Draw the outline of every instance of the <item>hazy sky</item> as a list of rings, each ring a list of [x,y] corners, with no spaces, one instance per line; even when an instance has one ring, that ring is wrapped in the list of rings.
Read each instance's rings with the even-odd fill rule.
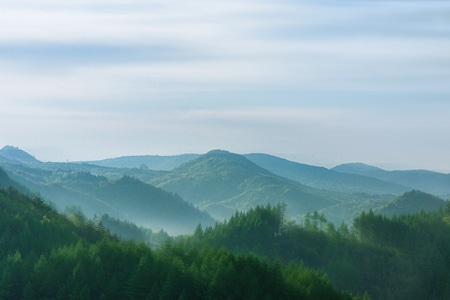
[[[450,172],[450,1],[330,1],[200,0],[10,0],[1,0],[0,8],[0,147],[8,144],[18,146],[44,161],[85,160],[136,154],[159,154],[202,153],[218,148],[240,153],[263,152],[282,156],[296,161],[330,167],[339,163],[360,161],[388,168],[424,168]]]

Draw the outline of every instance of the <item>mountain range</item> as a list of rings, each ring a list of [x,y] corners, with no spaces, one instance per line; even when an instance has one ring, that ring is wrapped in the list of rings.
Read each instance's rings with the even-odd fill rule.
[[[450,174],[446,174],[425,170],[401,170],[387,171],[380,168],[360,163],[351,163],[349,164],[345,164],[334,167],[332,170],[343,173],[350,174],[355,174],[375,178],[384,181],[386,181],[409,187],[429,193],[445,197],[450,197]]]
[[[122,157],[102,160],[71,163],[41,162],[21,149],[9,145],[0,150],[0,165],[6,172],[0,179],[6,175],[16,184],[24,186],[38,194],[61,210],[68,206],[78,206],[89,216],[106,214],[158,230],[162,228],[173,233],[190,232],[198,223],[209,224],[229,218],[236,210],[245,211],[257,205],[285,203],[287,207],[287,215],[300,222],[307,212],[319,211],[324,213],[328,220],[336,223],[349,222],[363,210],[373,209],[388,213],[404,213],[404,209],[394,205],[390,210],[385,209],[390,202],[412,190],[421,190],[445,199],[450,195],[450,175],[428,171],[388,171],[362,164],[348,164],[329,169],[295,162],[267,154],[257,153],[242,155],[220,150],[214,150],[202,155],[190,154],[171,156],[155,156],[147,155]],[[435,207],[435,202],[426,200],[412,206],[417,210]]]

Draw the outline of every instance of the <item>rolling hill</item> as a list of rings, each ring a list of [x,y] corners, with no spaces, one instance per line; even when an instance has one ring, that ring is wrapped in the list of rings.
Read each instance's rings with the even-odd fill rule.
[[[363,175],[398,184],[403,185],[435,195],[445,197],[450,197],[450,174],[446,174],[425,170],[409,170],[401,171],[397,170],[393,171],[388,171],[375,167],[360,163],[351,163],[349,164],[345,164],[334,167],[332,170],[345,173]]]
[[[350,193],[390,194],[399,195],[412,189],[406,186],[362,175],[342,173],[322,167],[313,166],[294,162],[274,156],[266,154],[255,153],[245,155],[249,160],[273,173],[315,188]]]
[[[16,147],[7,145],[0,149],[0,162],[5,163],[12,163],[33,164],[40,164],[41,162],[35,158],[35,157],[24,151]]]
[[[337,200],[319,191],[301,184],[276,175],[257,165],[241,155],[219,150],[214,150],[184,164],[163,176],[155,179],[152,183],[166,190],[174,192],[180,195],[186,200],[195,204],[206,210],[217,219],[229,218],[236,210],[246,210],[259,204],[276,204],[282,201],[288,205],[289,214],[293,216],[320,209],[335,204]]]
[[[408,214],[417,213],[421,211],[433,211],[446,206],[446,201],[443,200],[437,197],[417,190],[413,190],[404,194],[385,204],[381,207],[374,210],[377,213],[385,215],[390,217],[394,215],[401,215]]]
[[[116,180],[110,180],[102,176],[96,176],[86,172],[77,172],[65,170],[59,170],[53,171],[19,165],[5,165],[10,175],[17,181],[38,193],[58,209],[62,211],[67,207],[75,206],[80,207],[85,214],[91,218],[97,215],[107,214],[111,216],[130,221],[138,225],[147,227],[157,230],[164,229],[172,234],[190,233],[199,223],[210,224],[215,221],[208,215],[189,204],[178,196],[130,177],[126,176]]]

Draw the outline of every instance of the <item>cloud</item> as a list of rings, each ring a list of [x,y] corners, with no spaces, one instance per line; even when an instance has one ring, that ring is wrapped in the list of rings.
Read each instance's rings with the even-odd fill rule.
[[[355,153],[365,145],[371,145],[375,151],[382,147],[364,139],[367,131],[383,130],[411,136],[412,129],[420,132],[416,120],[422,111],[421,124],[440,135],[448,128],[442,114],[448,107],[437,102],[436,97],[448,102],[450,70],[449,14],[450,4],[445,1],[274,1],[249,0],[213,1],[149,0],[84,0],[66,1],[44,0],[2,1],[0,13],[0,88],[2,109],[0,117],[16,127],[17,135],[29,132],[50,144],[53,137],[58,136],[55,146],[62,141],[75,149],[80,140],[107,151],[112,146],[101,146],[123,138],[139,149],[156,149],[156,144],[170,152],[194,151],[199,144],[204,149],[232,145],[237,150],[280,147],[326,154],[331,149],[345,153]],[[339,139],[352,141],[355,151],[344,145]],[[383,135],[378,133],[376,140],[380,145],[383,141]],[[3,128],[2,137],[14,137]],[[424,100],[429,106],[440,108],[427,110]],[[63,139],[65,131],[72,139]],[[413,98],[418,108],[410,103]]]

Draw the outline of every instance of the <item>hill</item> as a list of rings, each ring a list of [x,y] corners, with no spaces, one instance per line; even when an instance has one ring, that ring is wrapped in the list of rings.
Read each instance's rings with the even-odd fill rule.
[[[14,191],[0,190],[0,298],[5,299],[215,299],[320,299],[351,300],[351,296],[334,288],[325,276],[303,266],[292,264],[288,267],[283,267],[278,264],[259,259],[253,255],[236,255],[224,248],[218,249],[206,245],[197,249],[183,250],[179,246],[167,243],[160,249],[153,250],[143,244],[136,244],[132,242],[122,242],[112,237],[103,228],[101,224],[95,224],[73,215],[66,218],[57,213],[39,199],[27,197]]]
[[[86,172],[75,172],[67,170],[46,170],[35,167],[5,165],[14,179],[39,194],[45,199],[49,201],[62,212],[66,207],[78,206],[90,219],[96,215],[108,214],[113,217],[130,221],[138,225],[151,228],[158,231],[163,228],[172,234],[180,234],[192,231],[198,223],[209,224],[215,222],[210,216],[184,201],[178,196],[127,176],[114,180],[110,180],[102,176],[96,176]]]
[[[16,147],[10,146],[4,146],[0,151],[0,162],[18,163],[27,164],[37,164],[41,163],[40,161],[26,152]]]
[[[370,177],[361,175],[344,173],[335,171],[322,167],[313,166],[294,162],[274,156],[266,154],[255,153],[245,155],[249,160],[273,173],[315,188],[350,193],[388,194],[398,195],[412,189],[409,187],[394,183],[385,181]]]
[[[275,204],[282,202],[288,204],[290,216],[294,216],[323,208],[336,203],[336,199],[312,188],[276,175],[258,166],[243,156],[225,151],[219,150],[214,150],[184,164],[163,176],[155,179],[152,183],[166,190],[174,192],[180,195],[185,199],[206,210],[218,220],[230,217],[237,210],[245,211],[257,205],[270,203]]]
[[[450,174],[446,174],[425,170],[409,170],[401,171],[397,170],[393,171],[388,171],[375,167],[359,163],[351,163],[337,166],[331,169],[334,171],[367,176],[394,183],[411,187],[411,188],[419,190],[439,196],[446,197],[450,197]]]
[[[433,211],[446,206],[446,202],[443,200],[435,196],[419,191],[414,190],[409,192],[408,192],[387,203],[378,209],[375,210],[377,213],[389,216],[398,215],[410,214],[415,213],[422,211]]]
[[[206,229],[198,228],[192,236],[184,238],[181,242],[187,246],[207,244],[214,246],[224,246],[240,253],[252,253],[269,259],[278,260],[286,264],[297,262],[324,272],[333,284],[342,289],[349,290],[355,295],[362,295],[367,292],[371,299],[448,299],[450,295],[450,258],[448,254],[450,250],[450,205],[445,209],[390,218],[376,214],[372,211],[362,213],[354,220],[352,229],[344,224],[337,228],[332,224],[321,218],[320,214],[312,214],[303,226],[293,223],[284,214],[282,205],[272,206],[256,207],[244,213],[236,213],[227,221]]]

